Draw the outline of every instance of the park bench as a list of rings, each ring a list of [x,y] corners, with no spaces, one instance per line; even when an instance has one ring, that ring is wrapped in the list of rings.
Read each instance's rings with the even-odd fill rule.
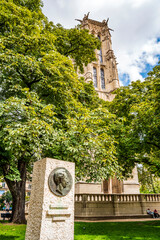
[[[6,217],[7,218],[9,218],[7,219],[11,218],[12,214],[7,212],[8,213],[1,213],[1,219],[2,217],[4,221]]]

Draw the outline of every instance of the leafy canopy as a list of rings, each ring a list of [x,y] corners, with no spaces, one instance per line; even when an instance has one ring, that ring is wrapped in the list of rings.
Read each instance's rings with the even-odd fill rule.
[[[148,77],[142,82],[139,81],[133,82],[128,86],[122,87],[116,91],[117,95],[113,102],[110,104],[110,108],[111,112],[115,114],[122,123],[121,128],[115,131],[115,135],[117,139],[118,145],[117,147],[119,156],[119,162],[121,158],[122,159],[128,161],[128,167],[135,162],[143,163],[148,165],[151,172],[156,174],[159,176],[159,172],[160,167],[159,163],[160,151],[160,99],[160,65],[157,65],[152,71],[148,73]]]
[[[76,168],[77,178],[80,179],[90,175],[88,181],[106,178],[116,172],[119,176],[119,167],[116,160],[114,142],[114,137],[110,135],[108,126],[115,117],[102,107],[103,103],[97,96],[92,83],[85,83],[84,79],[77,76],[74,68],[78,68],[82,73],[84,66],[95,59],[95,49],[100,47],[100,43],[98,39],[89,34],[87,30],[82,30],[78,27],[74,29],[65,29],[60,25],[56,26],[43,15],[41,10],[42,2],[37,0],[2,0],[0,3],[0,23],[1,27],[0,34],[0,103],[1,107],[0,114],[0,126],[1,130],[0,139],[0,151],[1,171],[7,180],[13,181],[20,180],[20,164],[24,162],[29,172],[34,161],[47,156],[72,161],[76,163]]]

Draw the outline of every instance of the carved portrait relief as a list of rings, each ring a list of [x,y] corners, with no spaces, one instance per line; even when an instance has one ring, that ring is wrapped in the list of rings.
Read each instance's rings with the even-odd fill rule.
[[[72,185],[72,177],[69,171],[66,169],[62,167],[61,167],[53,170],[50,174],[48,180],[49,187],[52,193],[53,193],[58,196],[66,196],[68,194],[71,189]]]

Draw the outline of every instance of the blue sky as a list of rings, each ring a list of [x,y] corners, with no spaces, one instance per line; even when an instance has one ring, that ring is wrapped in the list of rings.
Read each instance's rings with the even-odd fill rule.
[[[100,21],[109,18],[109,27],[113,29],[112,36],[112,41],[113,49],[117,58],[120,83],[122,85],[128,85],[131,81],[135,81],[138,79],[143,80],[147,76],[147,72],[151,70],[156,65],[160,59],[160,0],[86,0],[43,0],[44,5],[43,10],[44,14],[48,17],[49,20],[55,23],[60,23],[67,28],[73,28],[77,23],[75,18],[82,19],[87,12],[91,12],[89,18]]]

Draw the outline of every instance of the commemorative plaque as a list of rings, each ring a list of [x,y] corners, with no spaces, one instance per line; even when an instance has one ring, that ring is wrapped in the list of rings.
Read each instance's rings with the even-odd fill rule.
[[[71,174],[70,173],[68,170],[62,167],[61,167],[54,169],[50,174],[48,179],[49,189],[50,187],[51,192],[58,196],[66,196],[69,192],[71,189],[73,183]]]

